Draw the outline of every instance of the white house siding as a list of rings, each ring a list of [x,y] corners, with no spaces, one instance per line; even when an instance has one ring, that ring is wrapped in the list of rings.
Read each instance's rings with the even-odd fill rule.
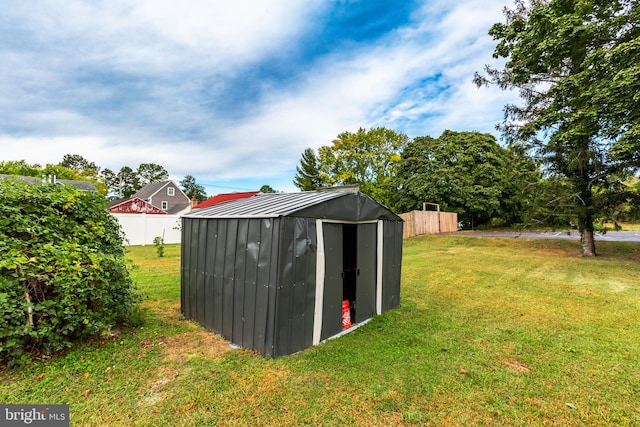
[[[112,214],[119,222],[125,234],[126,238],[125,245],[151,245],[156,236],[164,237],[164,243],[169,244],[180,243],[181,239],[180,222],[181,215],[133,214]]]

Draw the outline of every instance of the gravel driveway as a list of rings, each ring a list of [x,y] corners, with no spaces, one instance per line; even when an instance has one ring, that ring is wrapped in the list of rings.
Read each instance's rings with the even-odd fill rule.
[[[580,236],[579,231],[524,231],[520,232],[516,231],[462,231],[455,233],[444,233],[451,234],[474,237],[489,237],[512,238],[535,238],[558,239],[564,239],[579,240]],[[595,241],[617,241],[640,242],[640,231],[609,231],[605,233],[595,232]]]

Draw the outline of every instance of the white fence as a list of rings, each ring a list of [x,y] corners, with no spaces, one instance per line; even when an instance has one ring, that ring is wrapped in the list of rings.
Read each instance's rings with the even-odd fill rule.
[[[166,244],[181,243],[181,237],[180,227],[181,221],[179,215],[138,214],[112,214],[119,222],[125,234],[126,238],[125,245],[148,245],[153,244],[154,238],[158,236],[163,237]]]

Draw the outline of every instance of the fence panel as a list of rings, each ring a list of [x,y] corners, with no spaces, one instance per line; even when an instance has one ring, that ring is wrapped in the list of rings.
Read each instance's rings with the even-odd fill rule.
[[[450,232],[454,232],[458,231],[458,218],[457,213],[445,212],[440,212],[439,222],[440,224],[440,232],[443,233]]]
[[[124,245],[147,245],[153,244],[154,238],[158,236],[163,237],[166,244],[181,243],[180,223],[180,215],[131,214],[112,214],[119,222],[125,234],[126,240]]]
[[[399,215],[404,221],[403,234],[403,238],[412,237],[425,234],[436,234],[446,232],[452,232],[457,231],[457,213],[430,211],[416,211],[418,210]]]

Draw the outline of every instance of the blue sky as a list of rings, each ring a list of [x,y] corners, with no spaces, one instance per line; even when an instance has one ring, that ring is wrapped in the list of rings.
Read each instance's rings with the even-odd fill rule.
[[[512,3],[501,0],[418,1],[366,0],[271,0],[197,1],[141,0],[39,1],[4,3],[0,23],[0,160],[24,160],[30,163],[58,163],[65,154],[79,154],[105,168],[136,167],[141,163],[158,163],[165,167],[176,181],[191,173],[211,194],[257,189],[265,183],[280,191],[297,191],[292,182],[303,149],[329,145],[339,133],[382,126],[413,136],[439,136],[445,129],[488,132],[500,137],[494,127],[502,118],[504,104],[517,101],[516,94],[493,88],[476,88],[471,82],[474,72],[491,62],[494,43],[486,33],[492,24],[503,20],[502,9]]]

